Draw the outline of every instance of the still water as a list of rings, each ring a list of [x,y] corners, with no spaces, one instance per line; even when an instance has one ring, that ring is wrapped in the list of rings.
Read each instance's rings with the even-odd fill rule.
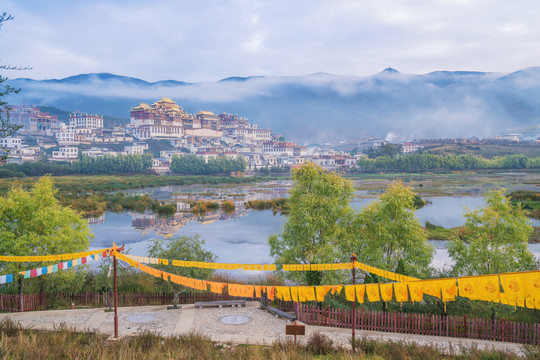
[[[236,210],[228,214],[221,211],[207,212],[206,216],[195,216],[191,213],[180,211],[170,218],[161,218],[153,214],[123,213],[108,212],[91,224],[95,237],[91,245],[94,249],[108,247],[114,242],[118,245],[125,244],[131,254],[146,255],[148,246],[154,239],[185,235],[189,236],[198,235],[206,242],[205,247],[217,255],[219,262],[244,263],[268,263],[272,261],[267,243],[268,236],[279,232],[286,217],[275,213],[270,210],[247,210],[242,204],[248,200],[277,198],[287,196],[287,184],[275,183],[224,188],[215,188],[196,186],[170,186],[158,188],[132,190],[130,194],[148,194],[157,199],[176,199],[179,209],[188,200],[195,199],[216,200],[231,199],[235,202]],[[483,205],[480,197],[451,197],[445,196],[426,198],[431,202],[416,212],[421,223],[428,221],[433,224],[448,227],[463,225],[465,221],[463,214],[466,209],[474,210]],[[433,266],[442,267],[452,264],[446,248],[447,241],[432,241],[435,251]],[[352,206],[358,209],[372,202],[375,198],[365,198],[366,193],[359,193]],[[540,244],[531,244],[530,249],[540,258]],[[530,220],[534,226],[540,226],[540,220]]]

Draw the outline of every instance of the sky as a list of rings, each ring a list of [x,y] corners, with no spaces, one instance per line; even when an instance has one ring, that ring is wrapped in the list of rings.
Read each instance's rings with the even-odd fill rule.
[[[152,81],[171,79],[190,82],[210,82],[233,76],[290,76],[322,72],[340,75],[365,76],[377,73],[390,66],[404,73],[420,74],[441,70],[481,71],[508,73],[540,64],[540,3],[536,0],[316,0],[166,0],[160,1],[132,0],[84,1],[62,0],[2,0],[0,10],[11,14],[15,19],[4,24],[0,31],[0,63],[33,67],[25,72],[4,74],[11,78],[26,77],[40,80],[65,77],[83,73],[107,72]]]

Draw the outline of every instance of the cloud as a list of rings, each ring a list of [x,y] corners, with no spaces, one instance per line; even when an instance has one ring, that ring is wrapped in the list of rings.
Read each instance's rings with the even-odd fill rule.
[[[38,0],[17,1],[7,0],[4,8],[15,16],[16,20],[3,27],[0,33],[0,45],[9,50],[2,54],[2,61],[34,67],[28,76],[34,78],[59,78],[79,73],[110,72],[138,77],[151,81],[170,79],[199,82],[234,76],[269,75],[297,75],[320,72],[362,76],[374,73],[389,65],[407,73],[421,73],[440,69],[461,70],[481,70],[507,72],[540,64],[540,54],[530,50],[540,46],[539,9],[532,0],[518,3],[487,1],[435,1],[405,0],[357,1],[353,0],[245,1],[227,1],[209,0],[200,2],[168,0],[157,2],[116,0],[112,1],[97,0],[90,3],[63,0],[45,4]]]

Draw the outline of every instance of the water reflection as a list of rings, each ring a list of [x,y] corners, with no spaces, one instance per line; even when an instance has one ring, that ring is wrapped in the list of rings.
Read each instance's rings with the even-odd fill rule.
[[[252,200],[269,200],[288,196],[291,181],[276,181],[262,184],[224,187],[216,187],[196,185],[190,186],[168,186],[157,188],[131,190],[130,194],[147,194],[158,199],[174,199],[177,204],[177,211],[173,216],[162,217],[152,213],[139,214],[134,212],[118,213],[108,212],[100,217],[92,219],[90,226],[96,236],[91,245],[93,249],[108,247],[113,243],[126,245],[132,255],[146,255],[149,242],[153,239],[185,235],[189,236],[198,235],[206,242],[205,247],[213,252],[221,262],[258,263],[272,263],[267,242],[268,236],[280,232],[285,217],[270,210],[250,210],[245,207],[246,202]],[[480,197],[445,197],[429,197],[430,203],[416,212],[420,221],[448,227],[462,226],[465,221],[463,214],[466,208],[473,210],[477,209],[483,204]],[[190,202],[203,200],[220,203],[225,200],[233,201],[235,210],[228,212],[221,208],[203,213],[194,213],[190,211]],[[452,264],[446,248],[447,241],[433,241],[435,255],[432,265],[440,269],[447,268]],[[366,192],[358,191],[352,205],[356,209],[360,209],[375,200]],[[540,256],[540,244],[529,245],[536,256]],[[540,226],[540,220],[532,220],[534,226]],[[243,272],[239,276],[246,277],[250,275]]]

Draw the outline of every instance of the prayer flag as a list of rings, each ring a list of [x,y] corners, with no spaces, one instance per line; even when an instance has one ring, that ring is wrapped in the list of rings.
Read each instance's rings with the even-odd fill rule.
[[[451,279],[439,280],[439,284],[441,289],[442,295],[442,299],[444,302],[451,301],[455,301],[455,300],[457,293],[456,279]]]
[[[386,284],[381,284],[379,285],[380,287],[381,296],[382,300],[387,302],[392,300],[393,296],[393,285],[392,283],[388,283]]]
[[[379,288],[379,284],[367,284],[366,286],[366,290],[367,296],[369,301],[372,302],[380,301]]]
[[[364,303],[365,293],[365,285],[355,285],[356,295],[356,301],[359,303]]]
[[[408,289],[409,287],[411,301],[416,302],[422,301],[424,292],[423,287],[423,282],[410,282],[406,284],[408,284]]]
[[[292,301],[294,302],[298,302],[298,288],[296,287],[291,287],[290,289]]]
[[[347,300],[352,302],[355,301],[355,286],[353,285],[347,285],[343,288],[345,288],[345,292],[346,298]]]
[[[393,284],[394,288],[394,293],[397,301],[402,302],[406,302],[409,300],[407,284],[402,282],[398,282],[400,283],[395,283]]]

